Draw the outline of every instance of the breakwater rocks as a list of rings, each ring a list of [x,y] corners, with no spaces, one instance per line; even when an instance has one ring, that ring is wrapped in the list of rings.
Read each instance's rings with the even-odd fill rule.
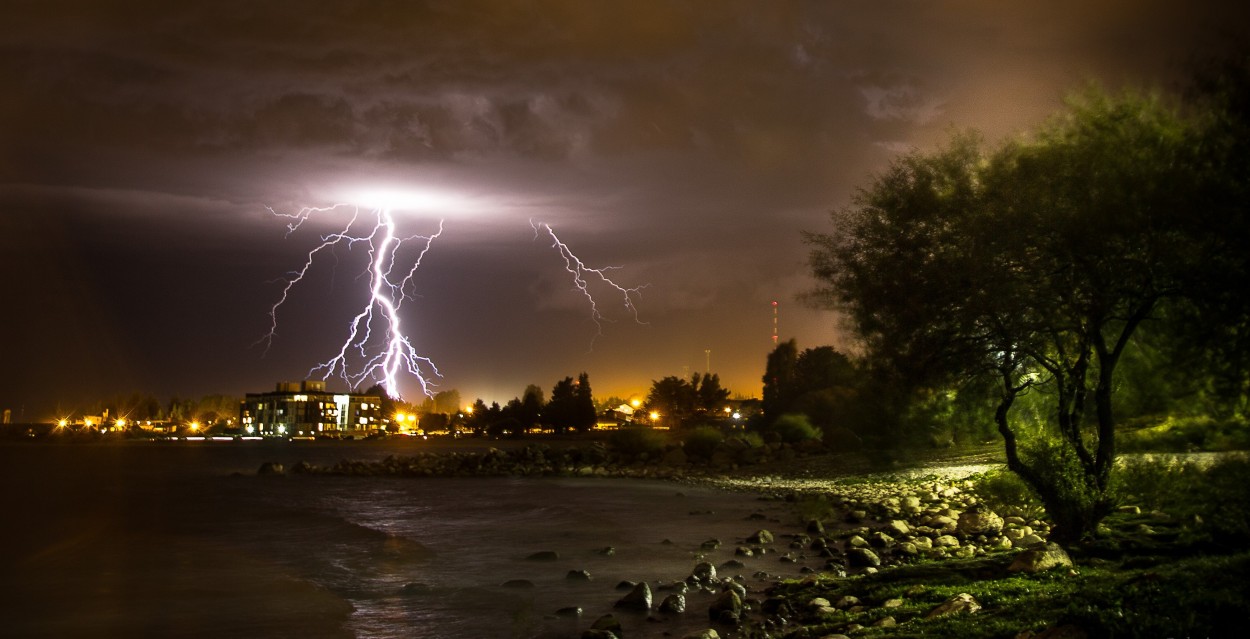
[[[797,457],[823,452],[818,443],[796,445],[777,443],[751,446],[732,438],[722,443],[710,456],[700,457],[686,454],[681,446],[671,446],[663,450],[633,454],[615,450],[600,442],[580,448],[554,449],[547,445],[535,444],[508,450],[493,448],[478,452],[421,453],[408,456],[390,456],[380,461],[345,460],[329,465],[317,465],[302,461],[285,468],[280,464],[267,462],[260,467],[257,474],[270,475],[296,474],[362,476],[443,477],[550,476],[614,477],[668,479],[724,473],[767,462],[792,460]]]

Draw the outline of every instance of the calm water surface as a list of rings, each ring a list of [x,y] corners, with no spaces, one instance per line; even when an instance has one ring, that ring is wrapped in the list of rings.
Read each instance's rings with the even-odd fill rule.
[[[689,575],[702,541],[715,537],[725,544],[708,558],[718,564],[731,558],[735,543],[762,526],[776,528],[791,516],[784,506],[751,496],[653,481],[589,479],[436,479],[255,476],[263,461],[330,463],[342,458],[377,459],[427,444],[284,442],[130,442],[99,444],[0,444],[0,471],[4,508],[0,520],[0,597],[5,637],[575,637],[623,595],[614,588],[620,580],[677,581]],[[631,638],[706,626],[705,600],[693,596],[691,612],[664,624],[647,623],[644,616],[617,612]],[[749,560],[740,573],[796,574],[798,564],[781,564],[774,555]],[[582,619],[556,619],[552,613],[570,605],[585,609]],[[538,563],[524,558],[545,549],[559,552],[559,561]],[[512,579],[527,579],[537,586],[527,591],[500,587]],[[589,570],[591,582],[566,580],[569,570]],[[597,552],[608,545],[617,549],[612,557]],[[774,522],[747,521],[754,513]]]

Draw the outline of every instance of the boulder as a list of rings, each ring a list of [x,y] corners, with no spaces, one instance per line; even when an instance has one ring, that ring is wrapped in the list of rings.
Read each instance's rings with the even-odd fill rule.
[[[1008,569],[1011,572],[1018,572],[1033,573],[1042,572],[1061,567],[1072,567],[1072,561],[1064,549],[1054,542],[1031,548],[1018,554]]]
[[[285,468],[283,464],[274,462],[264,462],[259,466],[257,473],[259,475],[267,475],[271,476],[276,475],[281,475],[285,474]]]
[[[662,612],[680,614],[685,612],[686,608],[686,600],[684,595],[680,594],[670,594],[660,603],[659,610]]]
[[[944,616],[960,614],[971,614],[980,610],[981,606],[969,593],[961,593],[947,600],[943,603],[933,609],[925,615],[925,619],[931,619]]]
[[[736,591],[730,589],[722,592],[713,602],[709,608],[709,617],[711,621],[733,625],[739,622],[743,611],[743,601]]]
[[[910,527],[905,521],[896,519],[888,523],[885,528],[885,532],[896,537],[899,537],[907,535],[911,533]]]
[[[615,603],[615,607],[636,610],[650,610],[653,601],[651,589],[646,582],[640,582],[626,595]]]
[[[707,583],[714,581],[717,576],[717,572],[715,566],[708,562],[699,562],[694,568],[690,577],[698,582]]]
[[[999,515],[988,509],[974,509],[962,513],[957,520],[956,530],[960,533],[966,535],[990,535],[999,533],[1003,529],[1004,521]]]
[[[591,581],[591,574],[586,570],[570,570],[566,575],[566,579],[572,581]]]
[[[573,606],[571,607],[567,607],[561,608],[555,611],[555,616],[562,618],[575,618],[580,617],[583,613],[583,609],[580,607]]]
[[[952,535],[942,535],[933,540],[934,547],[959,547],[960,543],[958,539]]]
[[[720,639],[720,636],[716,630],[712,629],[707,629],[695,634],[684,635],[683,639]]]
[[[620,622],[611,614],[600,616],[592,625],[590,630],[605,631],[610,632],[619,637],[623,636],[622,628]]]
[[[559,557],[558,553],[554,551],[538,551],[526,557],[526,560],[531,561],[541,561],[546,562],[557,561]]]
[[[871,550],[866,548],[853,548],[847,551],[847,559],[850,566],[855,567],[873,567],[881,565],[881,561],[878,555]]]
[[[761,529],[746,539],[747,543],[756,544],[769,544],[774,542],[774,535],[769,531],[765,529]]]

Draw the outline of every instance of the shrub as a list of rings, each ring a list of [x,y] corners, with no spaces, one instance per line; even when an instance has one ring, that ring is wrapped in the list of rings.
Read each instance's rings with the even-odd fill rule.
[[[608,443],[617,453],[627,457],[637,457],[645,454],[651,456],[662,451],[667,444],[667,439],[664,434],[649,427],[626,427],[612,432],[609,438]]]
[[[1029,519],[1040,518],[1044,512],[1041,502],[1025,482],[1013,472],[1004,468],[990,470],[975,479],[975,491],[980,501],[996,513],[1009,516],[1013,515]]]
[[[779,417],[772,425],[770,430],[780,436],[782,441],[788,443],[795,443],[815,439],[820,439],[822,435],[820,431],[812,425],[806,415],[798,414],[786,414]]]
[[[704,425],[685,431],[682,435],[683,448],[688,457],[705,460],[710,459],[714,451],[725,439],[724,434],[717,428]]]

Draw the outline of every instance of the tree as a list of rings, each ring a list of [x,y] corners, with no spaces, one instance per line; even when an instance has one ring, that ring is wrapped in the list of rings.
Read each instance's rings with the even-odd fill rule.
[[[721,386],[718,374],[708,373],[701,376],[699,373],[693,373],[690,386],[694,389],[695,403],[695,411],[702,415],[718,413],[724,406],[729,396],[729,391]]]
[[[1004,442],[1009,467],[1036,491],[1056,525],[1056,537],[1069,542],[1088,534],[1112,506],[1111,477],[1114,458],[1116,368],[1141,326],[1174,301],[1203,295],[1204,263],[1210,252],[1224,250],[1209,230],[1194,222],[1193,210],[1211,198],[1200,188],[1203,165],[1200,129],[1157,97],[1129,94],[1113,98],[1093,89],[1072,100],[1068,109],[1029,140],[1013,141],[988,154],[977,135],[958,135],[944,148],[930,154],[914,152],[899,159],[854,198],[851,208],[835,214],[836,234],[808,234],[814,273],[825,284],[815,295],[847,314],[863,339],[871,365],[890,374],[896,385],[908,389],[949,387],[991,377],[999,388],[993,420]],[[1012,408],[1017,399],[1032,392],[1044,397],[1051,408],[1045,436],[1020,445],[1027,430]]]
[[[687,381],[675,376],[668,376],[658,380],[653,380],[652,386],[644,403],[643,407],[645,411],[657,413],[663,423],[678,426],[682,425],[689,416],[693,414],[697,399],[697,394],[694,388]]]
[[[793,400],[795,391],[796,365],[798,354],[796,341],[792,339],[777,345],[773,351],[768,355],[763,383],[762,409],[766,419],[776,419],[786,410]]]
[[[569,377],[564,378],[553,387],[551,398],[543,412],[543,423],[559,431],[569,428],[582,431],[589,430],[596,423],[596,413],[587,374],[583,372],[576,381]]]

